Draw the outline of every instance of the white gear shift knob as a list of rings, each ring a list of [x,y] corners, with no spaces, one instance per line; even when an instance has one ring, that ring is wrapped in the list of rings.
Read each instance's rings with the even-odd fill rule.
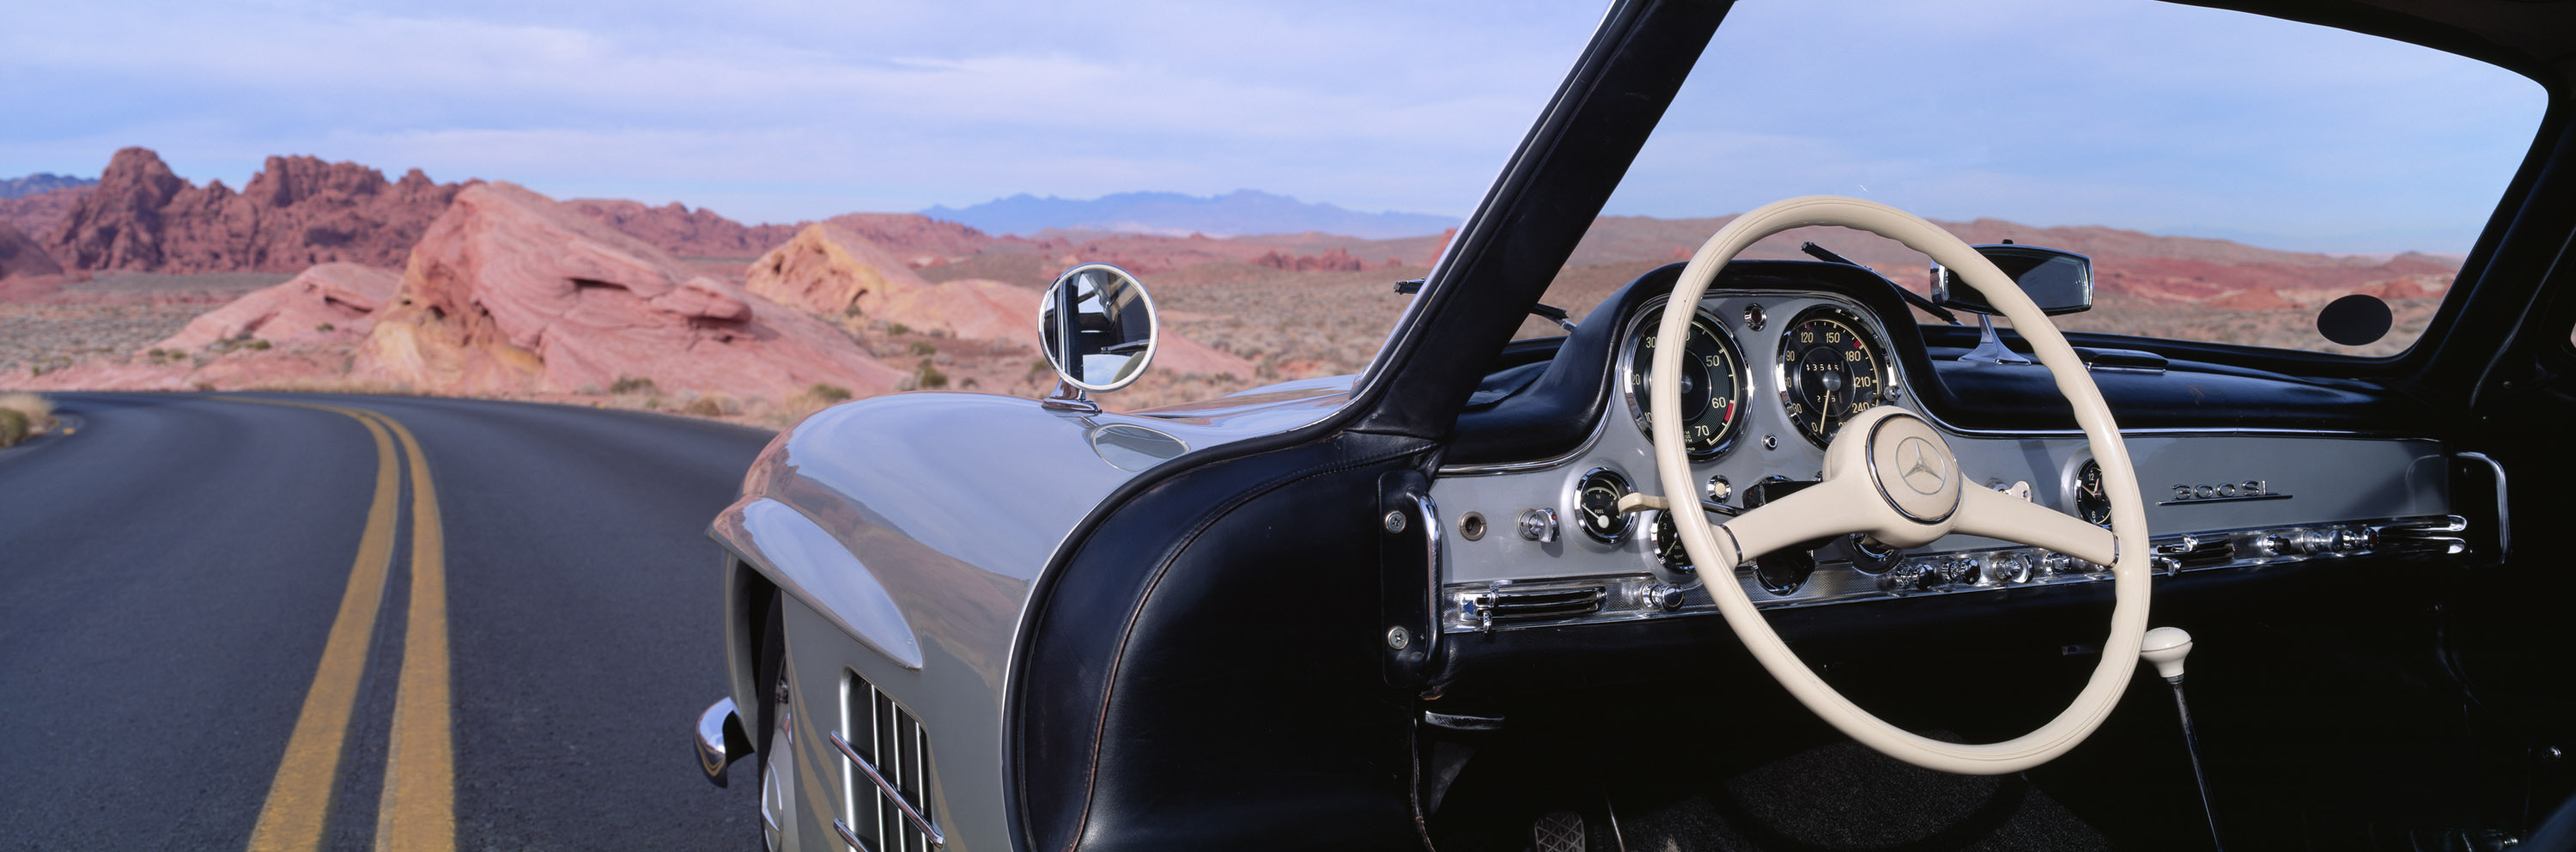
[[[2185,630],[2173,627],[2159,627],[2145,632],[2140,657],[2155,665],[2160,675],[2169,682],[2179,682],[2184,674],[2184,660],[2192,648],[2193,640]]]

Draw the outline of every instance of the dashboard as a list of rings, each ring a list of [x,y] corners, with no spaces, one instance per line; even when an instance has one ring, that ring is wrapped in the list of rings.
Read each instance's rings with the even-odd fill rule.
[[[1725,275],[1696,306],[1686,341],[1655,339],[1668,300],[1651,274],[1608,300],[1585,323],[1615,323],[1615,334],[1577,329],[1548,362],[1520,366],[1555,378],[1503,380],[1472,405],[1498,411],[1523,394],[1565,397],[1519,402],[1530,411],[1559,413],[1588,402],[1590,429],[1568,450],[1529,457],[1461,460],[1442,465],[1430,491],[1443,521],[1439,596],[1443,633],[1467,633],[1716,614],[1707,583],[1735,582],[1764,608],[1842,604],[1899,597],[1985,592],[2106,581],[2108,568],[2028,546],[1959,534],[1910,550],[1888,549],[1854,535],[1807,543],[1722,572],[1694,566],[1661,511],[1621,513],[1617,501],[1632,490],[1662,495],[1646,423],[1647,367],[1657,346],[1686,346],[1681,404],[1695,497],[1714,523],[1817,481],[1838,424],[1879,405],[1903,405],[1923,415],[1948,438],[1972,487],[1992,487],[2097,523],[2107,523],[2109,503],[2083,435],[2033,417],[2035,428],[1962,427],[1944,418],[1942,408],[1974,407],[1980,380],[2050,384],[2044,366],[1956,362],[1928,351],[1907,316],[1894,336],[1866,290],[1854,290],[1847,270],[1812,288],[1795,286],[1799,270],[1826,266],[1775,261],[1753,286],[1730,286]],[[2451,513],[2451,456],[2438,440],[2344,430],[2173,425],[2175,416],[2136,418],[2156,425],[2138,429],[2123,412],[2124,435],[2138,470],[2158,573],[2235,570],[2400,552],[2462,552],[2464,521]],[[2140,359],[2100,358],[2093,366],[2115,399],[2119,390],[2202,380]],[[1588,383],[1587,356],[1605,368]],[[1616,388],[1585,397],[1586,383]]]

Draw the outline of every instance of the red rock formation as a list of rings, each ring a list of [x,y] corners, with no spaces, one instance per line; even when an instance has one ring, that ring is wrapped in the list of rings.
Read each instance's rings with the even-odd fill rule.
[[[859,316],[957,336],[1025,343],[1034,339],[1039,292],[990,280],[962,279],[933,284],[917,276],[906,262],[870,240],[832,224],[814,224],[800,231],[793,240],[752,263],[745,289],[781,304],[828,317],[840,317],[854,308]]]
[[[957,258],[976,254],[1001,241],[965,224],[909,213],[853,213],[830,218],[824,222],[862,237],[910,261],[914,257]],[[914,264],[916,268],[932,264]]]
[[[901,259],[865,238],[828,223],[809,226],[793,240],[754,263],[745,288],[782,304],[829,316],[841,316],[854,305],[861,316],[966,338],[1006,342],[1034,347],[1040,292],[995,281],[968,278],[931,284],[912,272]],[[1152,369],[1182,374],[1254,376],[1252,363],[1164,328]]]
[[[839,385],[863,397],[892,390],[904,374],[871,358],[840,332],[810,317],[701,274],[659,249],[517,185],[498,183],[467,187],[414,248],[394,301],[376,314],[377,323],[360,349],[353,376],[448,393],[572,392],[608,388],[622,377],[649,379],[662,391],[698,390],[782,399],[817,382]]]
[[[96,189],[92,186],[65,188],[18,198],[0,199],[0,223],[12,226],[32,239],[40,237],[55,229],[71,209]]]
[[[149,149],[127,148],[116,152],[95,190],[78,201],[42,242],[67,267],[86,270],[125,269],[186,273],[220,271],[296,271],[322,262],[343,261],[382,266],[395,266],[461,187],[433,183],[416,168],[397,182],[387,182],[379,171],[352,163],[327,163],[311,156],[271,157],[239,194],[217,181],[200,188],[178,177]]]
[[[574,199],[563,204],[629,235],[634,236],[671,254],[686,257],[754,257],[784,243],[796,233],[796,226],[771,224],[747,226],[721,216],[703,207],[693,211],[676,201],[661,207],[650,207],[635,201],[612,199]]]
[[[249,338],[285,343],[342,334],[360,335],[373,325],[370,315],[395,294],[401,277],[395,270],[336,262],[318,265],[281,284],[248,293],[222,307],[195,318],[177,334],[159,343],[156,348],[191,351],[223,341]]]
[[[1334,248],[1321,255],[1300,255],[1292,257],[1275,250],[1270,251],[1252,261],[1257,265],[1278,269],[1303,272],[1310,271],[1338,271],[1342,272],[1363,271],[1372,267],[1350,254],[1345,248]]]
[[[60,274],[63,270],[40,246],[15,227],[6,222],[0,222],[0,279]]]

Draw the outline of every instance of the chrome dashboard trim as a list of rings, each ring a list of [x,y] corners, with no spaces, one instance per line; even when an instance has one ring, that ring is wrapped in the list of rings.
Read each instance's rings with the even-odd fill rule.
[[[1923,553],[1902,557],[1893,569],[1876,575],[1862,572],[1845,559],[1820,559],[1817,569],[1798,590],[1786,595],[1771,594],[1740,569],[1735,576],[1759,609],[1829,605],[1883,599],[2077,584],[2111,580],[2109,568],[2035,548],[2017,546]],[[1657,582],[1651,573],[1621,572],[1531,580],[1455,582],[1441,587],[1441,630],[1453,634],[1643,620],[1669,616],[1720,614],[1704,583],[1684,587],[1682,606],[1665,611],[1646,598],[1646,589]],[[2446,552],[2435,539],[2379,539],[2373,531],[2396,528],[2449,533],[2461,525],[2455,515],[2329,522],[2292,527],[2261,527],[2156,537],[2155,573],[2166,576],[2222,569],[2260,570],[2264,567],[2396,555],[2441,555]],[[1533,593],[1590,586],[1604,589],[1599,610],[1575,617],[1505,623],[1479,619],[1482,597],[1502,589]],[[2310,549],[2280,549],[2266,541],[2305,542]],[[2355,543],[2347,549],[2333,545],[2337,540]]]

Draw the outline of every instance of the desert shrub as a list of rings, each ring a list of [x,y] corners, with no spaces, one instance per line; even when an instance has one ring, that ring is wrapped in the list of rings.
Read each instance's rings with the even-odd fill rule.
[[[938,389],[948,387],[949,376],[934,365],[930,359],[924,358],[920,363],[915,377],[917,387],[925,389]]]
[[[897,322],[889,324],[887,329],[888,333],[898,335],[907,334],[911,332],[910,327],[904,323]]]
[[[11,409],[0,408],[0,447],[12,446],[26,439],[31,431],[29,420],[24,413]]]
[[[723,415],[722,406],[714,399],[710,397],[699,397],[688,402],[680,409],[681,413],[697,416],[714,417]]]
[[[658,394],[658,390],[653,380],[645,377],[635,377],[622,375],[613,381],[608,389],[611,394]]]
[[[316,332],[330,332],[335,330],[335,324],[328,322],[323,322],[316,326]]]
[[[46,431],[54,426],[53,408],[49,400],[39,395],[28,393],[0,393],[0,410],[14,411],[24,417],[30,433]]]
[[[252,350],[266,350],[271,348],[271,342],[265,339],[255,339],[246,344],[246,347]]]
[[[808,397],[825,404],[834,404],[852,399],[854,395],[850,390],[834,385],[823,383],[815,383],[804,392]]]
[[[919,356],[931,355],[937,353],[937,348],[929,343],[921,341],[914,341],[909,348],[911,354]]]
[[[848,317],[857,317],[862,316],[863,312],[860,306],[856,303],[852,303],[843,309],[844,315]]]

